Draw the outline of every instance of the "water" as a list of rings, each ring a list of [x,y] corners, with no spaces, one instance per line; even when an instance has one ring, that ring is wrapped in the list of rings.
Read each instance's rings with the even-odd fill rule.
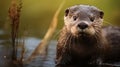
[[[50,45],[48,49],[48,54],[44,60],[43,57],[38,55],[38,56],[28,63],[24,63],[23,67],[54,67],[55,65],[54,61],[55,57],[56,50],[55,52],[56,46],[56,41],[51,41],[49,45]],[[4,40],[0,40],[0,61],[1,59],[0,63],[0,67],[10,67],[10,65],[12,64],[9,62],[12,62],[10,58],[11,54],[11,49],[10,48],[12,47],[8,46],[7,45],[11,44],[9,43],[6,44],[7,41],[6,40],[2,41]],[[25,49],[26,47],[25,58],[24,57],[25,61],[31,54],[40,42],[41,40],[36,38],[30,37],[26,38],[25,39]],[[21,49],[18,49],[18,53],[19,51]],[[15,66],[13,65],[11,66],[11,67]],[[18,55],[20,55],[19,52]]]
[[[39,56],[38,56],[34,59],[28,64],[23,65],[26,67],[41,67],[39,66],[44,67],[54,67],[55,66],[54,59],[55,61],[55,56],[56,50],[55,52],[56,47],[56,43],[58,42],[54,41],[51,41],[48,48],[48,54],[44,60],[43,57]],[[27,56],[29,56],[33,51],[38,44],[39,44],[40,40],[41,39],[33,38],[27,38],[25,44],[26,44],[27,52]],[[34,42],[33,43],[33,41],[34,41]]]
[[[28,63],[24,63],[22,66],[18,65],[16,66],[11,63],[13,61],[10,60],[11,50],[10,48],[12,47],[8,46],[10,43],[6,40],[0,40],[0,67],[55,67],[55,61],[54,63],[55,60],[56,46],[57,41],[53,40],[50,42],[48,50],[48,54],[44,60],[43,57],[38,55],[37,57]],[[29,57],[35,48],[40,42],[41,40],[37,38],[32,37],[28,37],[26,38],[25,39],[25,45],[26,49],[25,58],[26,61],[27,57]],[[117,64],[113,64],[101,65],[91,65],[87,66],[89,65],[81,66],[58,66],[60,67],[120,67],[119,64],[120,66],[120,63],[115,63]]]

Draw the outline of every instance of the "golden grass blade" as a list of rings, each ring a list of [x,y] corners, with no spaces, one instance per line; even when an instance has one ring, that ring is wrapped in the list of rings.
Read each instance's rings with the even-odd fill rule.
[[[48,44],[50,41],[56,29],[58,22],[58,16],[65,2],[66,1],[62,0],[64,1],[62,2],[57,10],[54,15],[52,21],[48,30],[40,44],[37,46],[31,55],[27,60],[28,61],[32,60],[35,56],[40,54],[41,55],[45,55],[47,51],[46,52],[48,45]]]

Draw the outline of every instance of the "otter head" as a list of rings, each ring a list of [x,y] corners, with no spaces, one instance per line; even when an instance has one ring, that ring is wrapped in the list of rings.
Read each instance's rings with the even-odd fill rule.
[[[96,33],[100,32],[103,19],[103,17],[104,13],[100,10],[97,8],[93,6],[85,5],[76,5],[74,6],[73,6],[65,10],[65,14],[64,19],[65,25],[66,27],[68,32],[72,33],[72,35],[77,36],[87,35],[91,36],[96,34]]]

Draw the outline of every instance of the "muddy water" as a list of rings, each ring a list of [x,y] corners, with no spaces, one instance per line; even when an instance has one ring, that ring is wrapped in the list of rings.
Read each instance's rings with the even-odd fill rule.
[[[48,50],[48,56],[47,54],[46,58],[42,59],[44,58],[42,56],[38,56],[34,59],[28,63],[24,63],[22,66],[18,65],[17,66],[12,64],[11,62],[12,62],[10,59],[11,53],[11,49],[9,48],[12,48],[7,45],[11,44],[6,40],[0,40],[0,67],[55,67],[55,62],[54,64],[55,58],[56,49],[55,51],[56,47],[56,44],[57,42],[53,40],[50,42]],[[41,40],[36,38],[30,37],[26,38],[25,39],[25,43],[26,51],[24,59],[25,58],[26,59],[29,55],[30,57],[30,55],[38,44],[39,44],[40,41]],[[115,63],[117,64],[113,64],[101,65],[95,66],[97,65],[90,65],[88,66],[89,65],[81,66],[58,66],[60,67],[120,67],[119,64],[120,66],[120,63]],[[18,54],[19,56],[19,53]]]

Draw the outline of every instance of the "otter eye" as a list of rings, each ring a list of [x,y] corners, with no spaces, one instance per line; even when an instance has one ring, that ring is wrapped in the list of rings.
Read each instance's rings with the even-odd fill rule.
[[[77,20],[77,16],[73,16],[73,20],[76,21]]]
[[[93,22],[95,18],[94,17],[90,17],[90,21],[92,21]]]

